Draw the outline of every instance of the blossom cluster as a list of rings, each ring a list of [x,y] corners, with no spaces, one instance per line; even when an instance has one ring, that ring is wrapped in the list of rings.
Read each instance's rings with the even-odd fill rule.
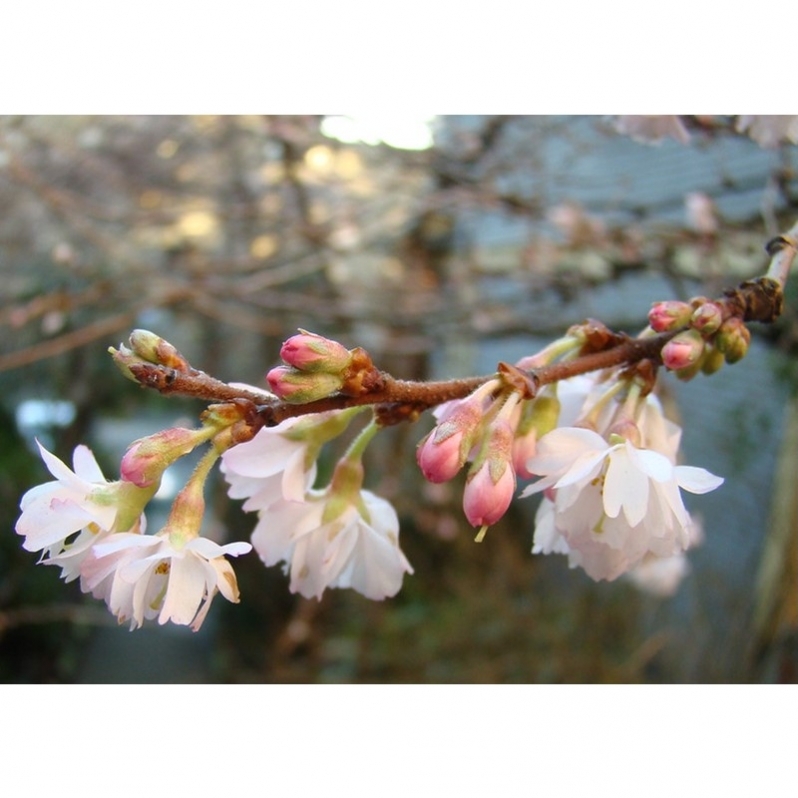
[[[91,450],[82,445],[75,448],[72,469],[39,444],[40,453],[54,480],[33,488],[23,496],[16,531],[25,538],[23,549],[41,552],[40,563],[61,567],[61,576],[68,582],[80,579],[81,590],[105,601],[120,623],[130,622],[131,629],[140,627],[146,619],[157,618],[161,624],[169,621],[199,629],[217,592],[232,602],[238,602],[239,596],[235,575],[225,556],[237,556],[251,550],[248,543],[218,544],[210,540],[190,535],[179,524],[169,525],[154,535],[146,534],[146,517],[141,510],[157,489],[157,484],[141,487],[128,480],[107,482]]]
[[[54,480],[25,493],[17,528],[27,550],[41,552],[40,563],[59,567],[65,581],[80,580],[80,589],[104,601],[118,619],[137,629],[149,618],[200,628],[217,592],[233,603],[240,600],[236,577],[228,559],[254,550],[266,566],[282,565],[292,592],[320,600],[327,589],[350,588],[375,601],[394,596],[413,569],[399,545],[399,520],[391,504],[364,487],[363,451],[386,422],[377,410],[358,402],[333,410],[300,414],[265,423],[251,399],[208,407],[197,430],[172,428],[132,443],[122,459],[119,481],[107,482],[87,447],[76,447],[72,470],[40,445],[41,455]],[[505,514],[522,480],[531,482],[519,495],[544,494],[536,516],[532,553],[561,553],[597,581],[632,572],[639,583],[655,581],[660,592],[671,589],[685,569],[683,552],[699,538],[699,530],[684,505],[681,492],[705,493],[723,482],[705,470],[678,463],[680,428],[666,419],[642,371],[614,368],[534,385],[534,370],[577,356],[596,329],[573,327],[566,336],[513,366],[506,364],[466,396],[435,407],[436,426],[417,446],[417,462],[426,480],[443,483],[466,471],[462,507],[469,522],[479,529],[477,540]],[[334,395],[357,397],[382,378],[366,353],[305,331],[286,341],[281,352],[284,364],[269,372],[269,381],[284,402],[302,404]],[[250,541],[221,544],[201,536],[205,480],[218,460],[230,495],[258,517]],[[718,344],[727,323],[721,310],[708,303],[664,304],[651,310],[652,329],[681,325],[730,361],[738,355],[734,329]],[[144,508],[156,492],[166,467],[205,443],[211,446],[176,499],[163,529],[147,535]],[[177,350],[150,333],[138,331],[113,356],[126,374],[162,360],[177,374],[192,371]],[[317,485],[321,450],[346,433],[350,441],[326,484]],[[679,327],[661,355],[675,369],[683,368]],[[277,396],[248,388],[268,408],[277,406]],[[350,432],[351,421],[365,413],[369,419],[357,432]]]
[[[683,503],[681,492],[704,493],[718,487],[724,481],[703,469],[677,464],[681,429],[665,418],[660,403],[652,393],[643,396],[639,384],[618,374],[566,378],[531,400],[504,396],[497,386],[488,384],[465,399],[450,403],[437,413],[438,424],[419,446],[418,459],[425,476],[432,481],[448,481],[470,461],[463,501],[465,515],[473,526],[490,526],[502,517],[516,491],[517,479],[540,477],[521,492],[521,497],[544,494],[535,519],[533,553],[568,555],[570,566],[583,568],[594,580],[611,580],[655,559],[674,560],[674,568],[683,573],[683,554],[697,539],[695,524]],[[494,444],[500,434],[501,445]]]
[[[362,488],[363,470],[359,450],[355,448],[339,461],[329,485],[323,489],[313,489],[318,451],[323,443],[340,433],[354,414],[349,410],[288,419],[276,426],[262,428],[251,440],[227,451],[222,458],[222,471],[229,485],[229,496],[245,500],[242,509],[257,513],[258,521],[252,534],[252,544],[266,566],[282,563],[290,578],[290,589],[308,598],[320,598],[326,588],[352,588],[369,598],[378,600],[394,595],[400,590],[404,574],[413,571],[398,543],[399,527],[397,514],[389,502]],[[360,440],[364,445],[377,428],[370,426]]]
[[[540,439],[535,456],[529,460],[528,469],[542,477],[524,490],[522,496],[544,493],[536,516],[533,553],[566,553],[572,567],[580,566],[594,579],[611,580],[655,559],[680,561],[683,554],[698,538],[696,525],[683,504],[681,490],[701,494],[719,487],[723,480],[704,469],[676,464],[681,428],[664,418],[660,403],[651,395],[638,403],[633,419],[617,420],[625,411],[620,407],[603,411],[591,426],[577,426],[589,420],[600,386],[594,386],[585,400],[580,418],[572,425],[559,427]]]

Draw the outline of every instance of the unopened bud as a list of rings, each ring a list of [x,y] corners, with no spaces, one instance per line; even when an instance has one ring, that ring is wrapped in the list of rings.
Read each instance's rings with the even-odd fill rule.
[[[185,372],[190,370],[190,364],[175,347],[167,341],[154,333],[147,330],[137,329],[130,334],[129,343],[134,353],[150,363],[161,365]]]
[[[692,306],[685,302],[671,300],[654,303],[648,315],[650,326],[657,332],[668,332],[686,326],[690,321],[693,311]]]
[[[701,372],[708,375],[718,371],[723,365],[725,361],[725,356],[716,346],[707,346],[703,360],[701,364]]]
[[[293,368],[285,366],[279,366],[270,370],[266,376],[272,391],[280,398],[287,402],[294,404],[304,404],[328,397],[339,392],[344,382],[339,375],[322,372],[316,373],[299,371]]]
[[[131,350],[121,343],[118,350],[109,346],[108,351],[112,357],[114,362],[124,376],[134,382],[139,383],[138,379],[131,370],[129,366],[147,362],[137,355]]]
[[[280,353],[281,358],[286,364],[302,371],[338,373],[343,372],[350,364],[352,360],[352,353],[341,344],[335,341],[300,329],[300,334],[291,337],[283,343]]]
[[[674,371],[679,371],[692,366],[698,362],[704,350],[705,342],[701,335],[698,331],[691,329],[680,333],[666,343],[662,350],[662,359],[665,366]]]
[[[716,304],[711,302],[707,302],[702,304],[693,312],[690,323],[693,328],[705,335],[710,335],[717,331],[721,325],[723,320],[721,308]]]
[[[513,427],[505,420],[498,420],[491,425],[483,452],[472,467],[464,490],[463,501],[464,512],[471,526],[489,526],[497,522],[505,513],[510,504],[516,488],[516,478],[512,463]]]
[[[120,472],[122,480],[143,488],[157,483],[166,469],[179,458],[187,454],[209,437],[210,432],[202,429],[171,428],[138,440],[130,445],[121,461]]]
[[[452,404],[451,410],[418,446],[416,455],[418,464],[427,481],[439,483],[453,479],[465,463],[481,426],[482,418],[481,403],[467,399]]]
[[[434,428],[420,443],[416,452],[417,463],[428,482],[441,483],[452,479],[463,466],[466,458],[461,455],[463,436],[463,432],[459,431],[443,439],[437,439],[441,428]]]
[[[750,332],[741,319],[737,317],[732,317],[723,323],[714,338],[715,347],[724,354],[726,362],[730,364],[737,362],[743,358],[747,353],[751,338]]]
[[[513,464],[516,474],[524,478],[530,478],[534,475],[528,471],[526,464],[535,454],[538,440],[544,435],[556,427],[560,412],[560,401],[554,396],[538,396],[534,400],[523,403],[521,419],[517,427],[513,443]]]

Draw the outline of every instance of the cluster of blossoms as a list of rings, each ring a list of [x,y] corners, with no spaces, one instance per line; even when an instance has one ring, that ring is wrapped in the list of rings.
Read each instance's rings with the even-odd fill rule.
[[[438,424],[417,449],[418,463],[427,478],[435,482],[448,481],[469,463],[462,508],[471,525],[481,527],[477,540],[503,516],[516,492],[517,478],[539,478],[521,492],[521,496],[544,493],[536,516],[533,553],[566,553],[572,567],[580,566],[595,580],[612,580],[655,559],[669,560],[671,572],[684,573],[683,552],[698,540],[695,524],[683,504],[680,489],[699,494],[716,488],[724,481],[705,470],[677,464],[681,428],[664,417],[660,403],[638,375],[615,371],[589,376],[576,376],[548,385],[533,398],[525,399],[512,388],[502,390],[499,381],[486,383],[465,399],[450,403],[437,411]],[[520,361],[515,368],[537,368],[580,343],[580,337],[578,333],[560,340],[537,355]]]
[[[236,577],[228,559],[255,549],[266,565],[284,562],[292,591],[320,599],[325,588],[350,587],[375,600],[395,595],[412,569],[398,545],[399,523],[392,505],[363,488],[362,453],[379,427],[373,421],[360,432],[336,467],[328,487],[315,490],[316,464],[322,445],[343,433],[360,408],[290,418],[273,427],[263,427],[252,437],[236,405],[210,406],[199,429],[172,428],[132,443],[122,459],[120,481],[107,482],[89,448],[80,445],[74,452],[73,470],[39,444],[40,454],[55,480],[31,489],[23,496],[16,531],[25,538],[23,548],[41,553],[40,563],[58,566],[66,582],[80,579],[81,589],[104,601],[120,623],[130,622],[131,630],[154,618],[199,629],[217,592],[233,603],[240,601]],[[219,458],[231,497],[245,500],[244,509],[260,515],[251,543],[237,542],[221,545],[199,535],[204,511],[203,486],[211,467]],[[144,508],[157,491],[164,471],[175,461],[208,441],[212,445],[173,504],[166,526],[155,534],[147,534]],[[136,365],[151,363],[186,370],[190,369],[174,347],[142,330],[131,335],[131,349],[111,350],[115,360],[129,376]],[[314,344],[319,337],[303,333]]]
[[[653,391],[659,363],[685,379],[741,359],[751,338],[738,310],[767,321],[778,315],[781,290],[767,277],[750,292],[727,300],[656,303],[649,314],[650,326],[636,339],[613,333],[594,321],[579,325],[541,351],[512,365],[501,363],[496,374],[430,393],[426,384],[401,383],[374,368],[368,353],[304,331],[284,342],[281,364],[266,375],[273,392],[221,383],[192,368],[174,347],[150,332],[134,331],[128,346],[110,350],[122,373],[141,384],[212,399],[198,429],[172,428],[132,443],[122,459],[119,481],[107,482],[86,446],[75,448],[72,470],[40,445],[41,457],[54,479],[25,493],[16,529],[26,550],[40,552],[40,563],[59,567],[65,581],[80,580],[81,589],[104,601],[119,621],[137,629],[149,618],[200,628],[217,592],[233,603],[239,600],[236,577],[228,559],[254,550],[267,566],[282,564],[293,592],[318,600],[328,588],[351,588],[376,601],[396,595],[412,567],[399,546],[399,522],[393,506],[364,487],[363,453],[381,427],[416,417],[431,407],[437,423],[417,447],[417,462],[425,478],[439,484],[466,472],[462,510],[480,539],[506,512],[522,480],[530,482],[519,495],[543,494],[536,516],[532,553],[560,553],[595,580],[613,580],[625,573],[663,593],[671,591],[686,568],[684,552],[701,538],[701,531],[684,506],[682,491],[700,494],[717,488],[723,480],[703,469],[679,464],[680,427],[666,419]],[[218,543],[201,536],[205,481],[218,460],[230,494],[258,517],[250,542]],[[168,466],[203,444],[209,447],[175,500],[164,528],[149,535],[144,512]],[[347,433],[349,444],[326,485],[318,485],[318,463],[323,447]],[[350,433],[351,422],[363,413],[369,420]]]
[[[62,577],[68,582],[79,579],[82,590],[104,600],[121,624],[129,621],[131,629],[140,627],[146,619],[158,618],[160,624],[169,621],[199,629],[217,592],[232,602],[240,600],[235,575],[225,556],[238,556],[252,549],[248,543],[233,543],[222,546],[197,534],[203,506],[189,484],[176,501],[166,526],[155,535],[146,534],[146,518],[142,510],[157,490],[158,482],[142,487],[129,480],[107,482],[90,450],[84,446],[75,447],[72,470],[39,444],[43,460],[55,480],[30,489],[21,500],[22,513],[15,530],[25,537],[23,549],[42,552],[40,562],[60,567]]]
[[[290,589],[308,598],[320,598],[326,588],[349,587],[372,599],[381,599],[398,593],[405,573],[413,570],[398,545],[399,525],[395,510],[387,501],[362,488],[364,472],[361,458],[365,447],[378,428],[374,421],[364,429],[337,464],[330,482],[324,489],[313,489],[317,457],[322,444],[342,433],[351,419],[361,408],[288,419],[273,427],[264,427],[252,439],[226,452],[222,460],[222,470],[228,483],[230,497],[246,500],[242,509],[258,513],[258,522],[252,534],[252,544],[267,567],[282,562],[290,577]]]

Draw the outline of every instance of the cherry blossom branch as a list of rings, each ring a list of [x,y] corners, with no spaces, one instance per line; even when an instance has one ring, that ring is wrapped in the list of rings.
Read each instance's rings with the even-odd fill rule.
[[[469,378],[426,382],[399,380],[372,367],[367,380],[367,389],[355,395],[340,393],[312,401],[295,404],[284,402],[263,392],[225,383],[185,364],[176,366],[150,362],[128,363],[127,367],[137,383],[166,395],[179,395],[216,403],[247,401],[257,405],[261,423],[270,426],[292,417],[365,405],[380,406],[384,424],[415,419],[422,412],[445,402],[463,398],[491,379],[515,380],[514,384],[528,398],[534,397],[540,387],[578,375],[623,365],[633,365],[647,359],[655,367],[662,363],[662,349],[682,328],[644,337],[636,338],[613,332],[597,322],[588,322],[581,328],[587,340],[579,355],[571,360],[541,367],[527,372],[502,363],[495,373]],[[715,302],[721,309],[724,320],[733,317],[746,321],[773,322],[782,311],[781,281],[768,276],[743,283]],[[792,241],[778,239],[780,246],[768,273],[786,274],[797,249]]]
[[[500,362],[495,373],[470,378],[423,382],[399,380],[375,367],[367,352],[358,348],[350,351],[333,342],[325,343],[337,347],[325,355],[343,358],[338,389],[319,391],[305,384],[291,385],[291,368],[274,378],[288,380],[286,388],[296,392],[292,400],[284,401],[272,394],[243,386],[224,383],[192,367],[175,348],[151,333],[139,333],[139,350],[112,350],[118,363],[129,376],[141,385],[167,395],[187,396],[213,403],[244,403],[248,408],[245,415],[254,430],[262,426],[273,426],[287,419],[309,414],[369,405],[375,407],[383,425],[416,420],[422,412],[450,401],[462,399],[493,379],[510,386],[524,398],[534,398],[542,386],[582,374],[625,365],[630,367],[648,361],[648,371],[639,372],[652,382],[659,365],[663,364],[663,348],[675,337],[690,330],[689,314],[704,307],[717,316],[717,326],[734,319],[739,326],[751,321],[771,323],[781,314],[783,307],[783,287],[798,250],[798,225],[798,221],[787,232],[769,242],[766,249],[772,258],[765,275],[725,291],[723,297],[711,302],[701,297],[684,304],[685,320],[672,325],[668,320],[656,333],[651,330],[636,338],[609,330],[601,322],[589,321],[571,330],[583,343],[576,356],[528,370]],[[692,322],[693,328],[703,330],[699,323]],[[667,361],[669,368],[679,369]],[[146,341],[142,351],[141,339]]]

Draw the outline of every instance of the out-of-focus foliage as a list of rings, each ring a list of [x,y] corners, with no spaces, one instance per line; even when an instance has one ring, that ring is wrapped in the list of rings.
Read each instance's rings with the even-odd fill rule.
[[[613,681],[743,680],[757,677],[757,669],[740,658],[753,598],[724,606],[724,596],[739,595],[713,557],[670,602],[640,595],[628,582],[596,586],[561,562],[530,558],[532,505],[519,505],[477,545],[457,503],[461,485],[425,485],[414,467],[414,448],[429,422],[390,431],[375,442],[370,487],[396,504],[402,523],[402,544],[416,570],[396,600],[378,604],[335,590],[320,603],[291,597],[279,569],[265,570],[253,555],[236,563],[243,603],[212,610],[219,622],[202,629],[210,642],[149,671],[143,650],[160,644],[147,629],[125,640],[104,628],[103,610],[58,581],[55,569],[33,568],[34,557],[20,550],[13,526],[19,495],[46,475],[25,444],[38,433],[66,460],[77,442],[91,440],[107,474],[115,474],[126,442],[152,431],[149,413],[193,415],[198,405],[140,392],[117,373],[105,351],[138,326],[152,329],[178,346],[194,365],[222,379],[262,384],[283,340],[299,326],[369,350],[379,366],[399,377],[420,379],[492,370],[497,359],[513,360],[590,314],[631,333],[642,327],[651,300],[712,293],[762,270],[763,244],[796,212],[795,147],[765,149],[736,131],[734,118],[686,117],[691,142],[646,146],[618,134],[611,120],[601,118],[459,117],[435,120],[433,146],[418,151],[340,141],[325,135],[322,117],[25,117],[0,119],[0,385],[3,397],[2,541],[0,547],[0,661],[4,680],[178,680],[201,665],[199,678],[227,681]],[[75,415],[58,428],[41,419],[16,436],[14,418],[25,401],[70,401]],[[219,485],[211,525],[221,539],[246,539],[253,522],[228,501]],[[98,652],[117,646],[141,647],[133,671],[97,669]],[[714,646],[714,625],[732,642],[725,652]],[[746,390],[745,360],[730,390]],[[707,535],[719,539],[721,523],[709,518]],[[789,310],[780,330],[793,330],[795,314]]]

